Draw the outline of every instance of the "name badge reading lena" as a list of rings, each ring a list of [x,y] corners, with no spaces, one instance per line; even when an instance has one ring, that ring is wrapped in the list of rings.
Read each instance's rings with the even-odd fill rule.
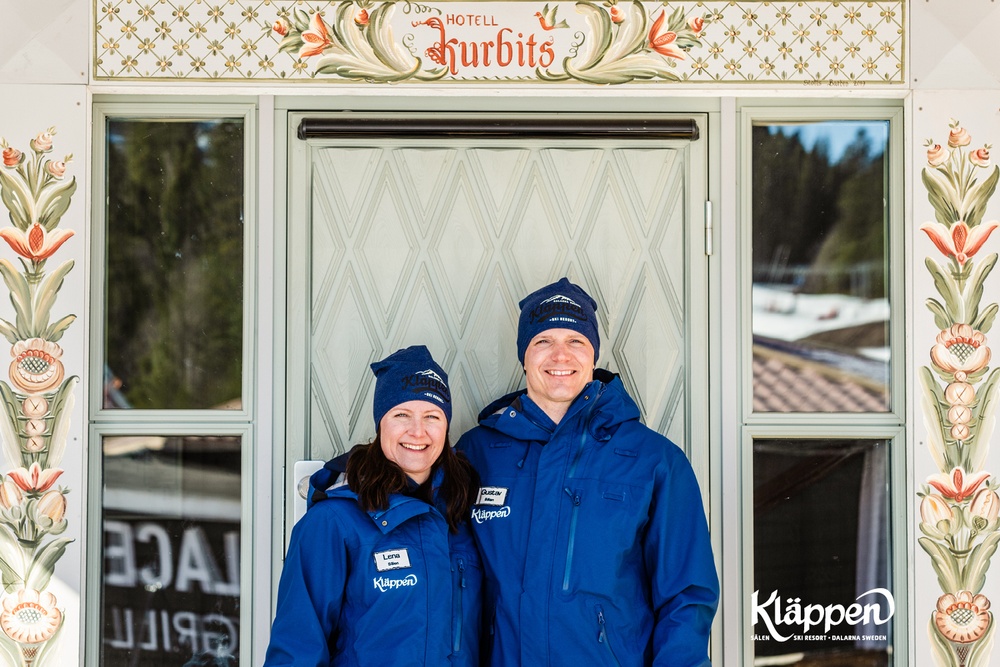
[[[375,560],[377,571],[381,572],[391,570],[409,568],[411,565],[406,547],[387,551],[375,552],[373,555]]]
[[[478,496],[475,504],[479,505],[500,506],[504,506],[506,501],[506,496],[509,489],[502,487],[480,487]]]

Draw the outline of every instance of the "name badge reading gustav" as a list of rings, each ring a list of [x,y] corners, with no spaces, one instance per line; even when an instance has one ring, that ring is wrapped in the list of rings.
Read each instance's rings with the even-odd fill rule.
[[[388,551],[376,552],[373,555],[375,560],[377,571],[381,572],[390,570],[410,568],[411,564],[408,555],[407,549],[403,548]]]
[[[505,505],[508,489],[501,487],[481,487],[475,504],[479,505],[500,506]]]

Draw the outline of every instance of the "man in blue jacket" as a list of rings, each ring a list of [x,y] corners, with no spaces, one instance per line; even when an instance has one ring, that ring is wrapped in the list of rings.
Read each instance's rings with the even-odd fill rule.
[[[617,376],[595,367],[600,345],[594,299],[566,278],[535,291],[520,302],[517,349],[526,374],[526,389],[501,398],[481,412],[478,425],[457,443],[480,473],[482,486],[472,513],[474,533],[482,554],[486,576],[484,649],[493,667],[591,667],[599,665],[693,667],[708,665],[708,638],[718,602],[719,585],[698,483],[683,450],[639,422],[640,412]]]

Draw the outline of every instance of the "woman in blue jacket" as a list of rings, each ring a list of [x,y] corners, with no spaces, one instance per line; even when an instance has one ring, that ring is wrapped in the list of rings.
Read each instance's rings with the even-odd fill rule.
[[[294,527],[278,590],[277,608],[264,667],[477,665],[482,570],[467,522],[479,481],[468,460],[450,447],[447,435],[452,406],[446,376],[423,345],[402,349],[371,366],[377,378],[374,398],[375,440],[331,461],[312,477],[308,511]]]

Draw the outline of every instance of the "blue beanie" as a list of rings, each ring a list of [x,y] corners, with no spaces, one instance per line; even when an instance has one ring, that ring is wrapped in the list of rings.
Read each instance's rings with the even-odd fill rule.
[[[529,343],[536,335],[546,330],[560,328],[574,330],[584,335],[594,347],[595,364],[599,355],[600,341],[596,315],[596,302],[581,288],[564,277],[558,281],[541,288],[524,298],[519,304],[521,308],[518,325],[517,346],[518,358],[523,366],[525,353]]]
[[[370,365],[376,377],[373,410],[375,425],[378,429],[381,418],[394,407],[407,401],[420,400],[428,402],[442,409],[449,423],[451,419],[452,406],[447,374],[433,359],[427,348],[421,344],[398,350],[384,359]]]

